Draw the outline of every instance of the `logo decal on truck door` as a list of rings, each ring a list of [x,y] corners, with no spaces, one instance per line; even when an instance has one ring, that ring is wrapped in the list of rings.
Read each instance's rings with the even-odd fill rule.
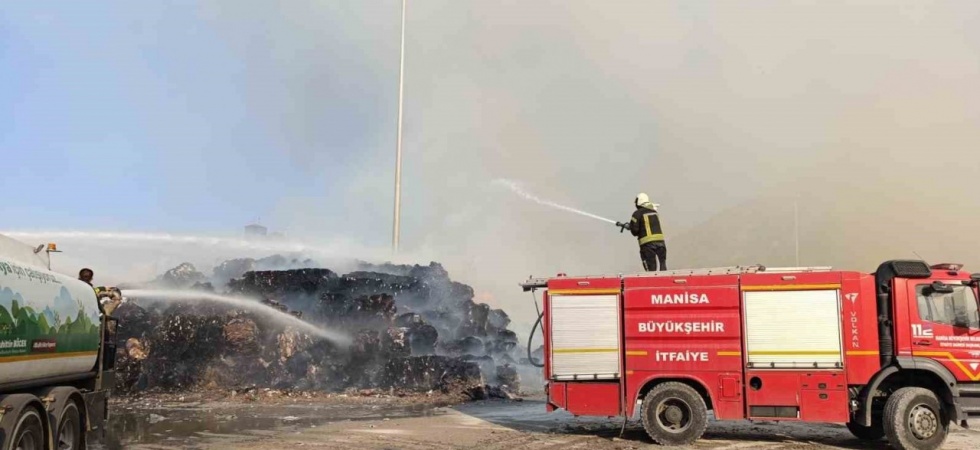
[[[918,338],[930,338],[934,337],[933,329],[929,328],[925,328],[922,324],[911,324],[913,337]]]
[[[859,295],[858,293],[851,293],[845,295],[845,298],[849,300],[852,304],[852,305],[855,304],[857,299]]]

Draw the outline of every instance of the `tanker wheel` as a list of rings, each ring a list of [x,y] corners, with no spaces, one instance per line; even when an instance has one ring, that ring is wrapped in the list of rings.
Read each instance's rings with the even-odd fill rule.
[[[705,432],[707,425],[707,410],[704,400],[696,390],[685,384],[677,382],[666,382],[655,387],[645,397],[642,407],[642,422],[645,430],[654,442],[661,445],[670,446],[690,445],[697,441]]]
[[[81,417],[77,406],[74,401],[68,401],[65,406],[58,424],[56,439],[57,446],[57,450],[80,450],[82,446]]]
[[[914,387],[900,389],[893,393],[886,402],[883,419],[885,432],[891,445],[896,448],[906,450],[935,450],[940,448],[946,439],[949,431],[949,419],[944,412],[938,399],[934,393],[926,389]]]
[[[886,435],[880,418],[874,416],[872,426],[865,426],[852,422],[845,423],[847,428],[856,438],[865,441],[877,441],[881,439]]]
[[[7,448],[11,450],[44,450],[45,444],[43,421],[40,415],[36,409],[32,407],[28,407],[23,409],[18,418],[14,431],[10,434],[13,438]]]

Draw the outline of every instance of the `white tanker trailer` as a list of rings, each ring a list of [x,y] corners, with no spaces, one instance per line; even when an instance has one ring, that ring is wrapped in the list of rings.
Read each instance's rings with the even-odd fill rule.
[[[74,278],[50,271],[50,253],[54,246],[34,248],[0,234],[0,450],[82,449],[88,441],[100,440],[104,435],[108,411],[107,406],[109,390],[114,382],[115,345],[107,336],[107,322],[113,320],[103,313],[93,287]]]

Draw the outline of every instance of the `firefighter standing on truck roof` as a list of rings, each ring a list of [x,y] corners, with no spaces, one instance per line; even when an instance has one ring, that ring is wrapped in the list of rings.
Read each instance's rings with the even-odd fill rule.
[[[659,205],[652,203],[646,193],[639,193],[635,200],[636,210],[633,214],[629,226],[632,235],[637,237],[640,249],[640,255],[645,270],[649,271],[666,270],[666,243],[657,210]]]

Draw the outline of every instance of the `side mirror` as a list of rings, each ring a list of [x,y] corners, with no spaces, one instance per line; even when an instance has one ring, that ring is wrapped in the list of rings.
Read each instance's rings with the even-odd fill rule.
[[[970,282],[974,285],[976,285],[980,284],[980,273],[975,273],[970,275]]]
[[[970,320],[966,314],[957,314],[953,321],[953,326],[961,328],[969,328],[970,324]]]
[[[933,292],[943,294],[950,294],[954,293],[954,288],[950,285],[948,285],[939,281],[936,281],[931,284],[931,288]]]

